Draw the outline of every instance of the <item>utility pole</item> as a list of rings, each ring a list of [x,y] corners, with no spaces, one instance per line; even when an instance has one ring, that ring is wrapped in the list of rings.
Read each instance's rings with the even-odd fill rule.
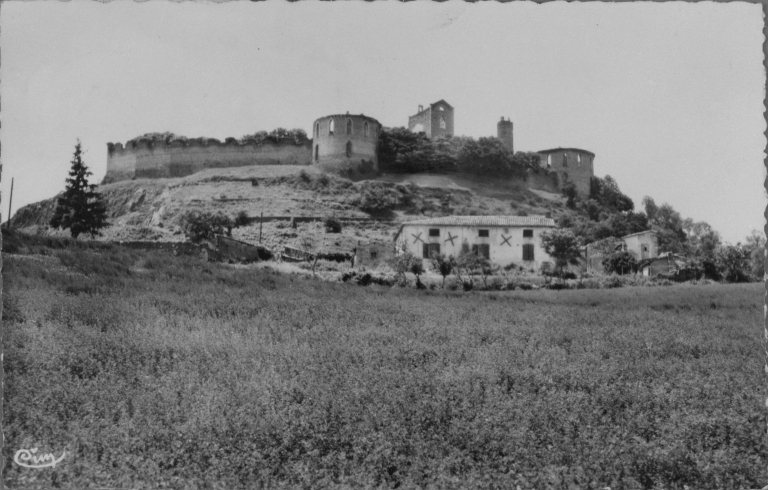
[[[262,241],[262,232],[263,216],[263,212],[262,210],[260,219],[259,238],[259,242],[261,245]]]
[[[10,219],[11,217],[11,213],[12,197],[13,193],[14,179],[12,178],[9,201],[9,208],[7,222],[7,229],[10,230],[11,228],[11,223]]]

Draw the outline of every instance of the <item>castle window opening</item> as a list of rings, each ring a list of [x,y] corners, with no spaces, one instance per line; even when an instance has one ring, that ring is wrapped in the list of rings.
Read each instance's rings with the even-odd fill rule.
[[[349,140],[346,144],[346,155],[347,157],[351,157],[352,153],[352,142],[350,141]]]
[[[316,162],[319,158],[319,145],[316,145],[315,148],[315,153],[314,158]]]
[[[526,238],[532,238],[533,236],[533,230],[531,229],[524,229],[523,232],[523,237]]]
[[[523,261],[533,261],[534,259],[534,245],[532,244],[524,244],[523,247]]]
[[[429,229],[429,236],[432,237],[439,237],[440,235],[440,230],[438,229]]]
[[[567,167],[568,165],[568,157],[566,153],[563,153],[563,167]]]
[[[371,250],[373,251],[370,251],[370,257],[373,261],[374,260],[378,258],[378,253],[379,252]]]
[[[551,168],[552,159],[552,155],[550,153],[547,157],[547,167],[550,168]]]
[[[319,122],[316,123],[315,131],[315,135],[318,136],[319,136]]]
[[[577,162],[579,167],[581,167],[581,154],[578,154],[577,157]]]
[[[351,135],[352,133],[352,121],[351,119],[347,119],[346,126],[346,133],[347,135]]]
[[[444,107],[440,106],[439,109],[440,111],[444,111]]]
[[[367,122],[365,122],[364,125],[364,137],[368,137],[369,135],[369,126]]]
[[[329,135],[333,135],[335,126],[334,121],[333,119],[330,119],[329,126]]]
[[[443,116],[441,116],[440,121],[440,127],[441,129],[445,129],[446,128],[446,124],[445,120]]]
[[[478,236],[481,237],[489,237],[489,230],[487,229],[481,229],[479,230],[478,231]]]

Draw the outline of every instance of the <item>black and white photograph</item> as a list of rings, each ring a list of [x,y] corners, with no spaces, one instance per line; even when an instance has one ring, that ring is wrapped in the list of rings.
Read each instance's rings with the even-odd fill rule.
[[[768,490],[768,334],[765,323],[766,131],[765,6],[738,2],[190,1],[105,1],[4,1],[0,7],[2,307],[2,482],[7,489],[336,489]]]

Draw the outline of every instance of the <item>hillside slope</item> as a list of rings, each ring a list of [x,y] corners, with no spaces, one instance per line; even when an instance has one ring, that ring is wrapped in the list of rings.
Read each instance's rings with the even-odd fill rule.
[[[220,212],[232,217],[243,211],[252,219],[251,224],[233,231],[235,237],[248,242],[261,242],[268,246],[299,243],[301,236],[323,234],[321,223],[300,223],[295,230],[285,229],[290,218],[324,218],[332,215],[345,223],[343,234],[352,240],[390,240],[400,223],[406,220],[449,215],[542,215],[549,212],[555,217],[563,211],[563,199],[543,182],[485,179],[463,175],[387,174],[372,180],[354,182],[304,166],[259,166],[207,170],[184,178],[137,179],[98,186],[107,204],[110,225],[99,240],[182,240],[181,223],[183,214],[189,211]],[[55,197],[20,208],[11,220],[14,227],[45,234],[69,234],[61,230],[50,230],[47,226],[55,207]],[[265,222],[258,226],[262,214]]]

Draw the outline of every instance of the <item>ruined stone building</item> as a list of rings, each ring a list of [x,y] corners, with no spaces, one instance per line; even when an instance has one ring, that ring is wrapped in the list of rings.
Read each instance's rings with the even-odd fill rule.
[[[507,118],[506,122],[502,115],[500,122],[497,123],[497,137],[508,150],[512,153],[514,153],[513,132],[513,123]]]
[[[379,172],[378,149],[382,125],[372,117],[347,113],[324,116],[313,121],[311,140],[297,141],[290,139],[276,141],[241,141],[229,137],[223,142],[210,138],[154,140],[149,138],[139,138],[125,143],[107,143],[107,172],[104,183],[137,178],[181,177],[209,168],[216,168],[261,165],[316,165],[324,170],[355,178],[361,178]],[[569,181],[574,183],[580,195],[589,195],[590,180],[594,173],[594,153],[576,148],[555,148],[538,152],[540,159],[540,167],[560,188]],[[408,128],[414,132],[422,132],[431,139],[454,135],[454,108],[444,98],[425,107],[420,105],[417,114],[409,117]],[[503,116],[497,124],[497,136],[510,152],[514,152],[513,122]]]
[[[376,119],[363,115],[352,115],[348,113],[344,115],[332,115],[323,117],[316,120],[313,125],[312,156],[312,162],[324,170],[338,173],[351,172],[358,172],[364,174],[379,171],[377,151],[379,135],[381,130],[381,125]]]
[[[428,138],[436,138],[442,136],[452,136],[454,133],[454,108],[444,100],[442,99],[429,105],[426,109],[421,105],[419,105],[417,114],[409,117],[408,124],[408,130],[415,132],[424,132]]]
[[[573,182],[580,196],[589,196],[591,177],[595,175],[593,166],[595,154],[588,151],[576,148],[556,148],[552,149],[538,151],[540,159],[540,166],[555,182],[561,188],[567,182]]]

